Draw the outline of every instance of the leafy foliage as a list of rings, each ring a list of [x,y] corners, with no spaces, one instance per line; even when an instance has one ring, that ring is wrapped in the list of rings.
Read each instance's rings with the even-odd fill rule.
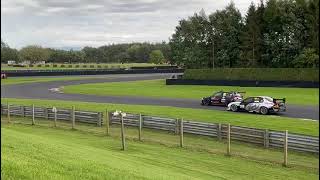
[[[270,0],[265,3],[261,0],[257,6],[253,3],[249,6],[246,16],[242,17],[239,11],[232,2],[222,10],[218,10],[210,14],[208,19],[203,10],[188,18],[180,21],[169,43],[172,50],[172,61],[188,68],[206,68],[215,66],[218,67],[319,67],[316,58],[319,54],[319,0],[299,0],[295,1],[287,0]],[[306,54],[308,54],[308,58],[305,58]]]

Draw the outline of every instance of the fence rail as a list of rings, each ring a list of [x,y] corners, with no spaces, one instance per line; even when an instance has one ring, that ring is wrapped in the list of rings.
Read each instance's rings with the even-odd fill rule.
[[[75,122],[87,123],[92,124],[97,124],[97,126],[102,126],[103,122],[102,117],[103,119],[103,117],[101,112],[81,111],[77,111],[77,110],[73,113],[75,113]],[[32,106],[14,105],[10,105],[10,115],[13,115],[27,117],[33,117]],[[34,107],[34,117],[37,118],[43,118],[51,120],[55,119],[54,118],[54,113],[52,109],[53,108],[41,107]],[[63,109],[57,108],[57,120],[71,121],[72,119],[72,109]],[[7,105],[1,104],[1,113],[2,115],[6,115],[8,111]]]
[[[227,124],[208,123],[183,120],[181,129],[181,121],[177,119],[141,115],[141,126],[144,128],[162,130],[174,133],[179,134],[181,130],[185,133],[205,136],[216,137],[219,139],[227,139],[228,128]],[[230,136],[231,140],[235,140],[264,146],[266,148],[271,147],[284,148],[284,143],[285,133],[280,131],[274,131],[270,130],[236,126],[231,126]],[[288,149],[298,151],[315,153],[319,154],[319,137],[315,137],[289,133],[288,136]],[[103,112],[81,111],[76,111],[74,112],[75,116],[75,122],[94,124],[98,126],[103,126]],[[10,115],[32,117],[32,106],[10,105]],[[54,113],[51,108],[43,107],[34,107],[34,117],[39,118],[54,119]],[[130,113],[123,117],[124,125],[139,127],[140,121],[140,114],[130,114]],[[59,108],[57,111],[57,120],[72,121],[72,109],[63,109]],[[108,116],[109,124],[121,124],[120,117],[114,117],[109,111]],[[8,112],[7,105],[1,104],[1,114],[5,116]]]
[[[276,131],[270,131],[263,129],[250,128],[246,127],[235,126],[231,126],[231,132],[230,134],[231,140],[234,140],[261,145],[265,146],[266,148],[271,147],[284,147],[284,140],[285,136],[284,132]],[[228,128],[226,124],[208,123],[191,121],[183,120],[183,132],[186,133],[207,136],[212,137],[216,137],[220,139],[227,139],[227,128]],[[305,152],[310,152],[319,154],[319,137],[314,137],[302,135],[294,134],[289,133],[288,136],[288,149]],[[175,119],[146,116],[142,115],[142,124],[143,128],[147,128],[154,129],[163,130],[175,133],[179,133],[180,129],[179,121]],[[139,115],[133,114],[128,114],[124,119],[124,124],[128,126],[139,126]],[[109,114],[110,124],[120,124],[120,117],[114,117],[110,112]]]

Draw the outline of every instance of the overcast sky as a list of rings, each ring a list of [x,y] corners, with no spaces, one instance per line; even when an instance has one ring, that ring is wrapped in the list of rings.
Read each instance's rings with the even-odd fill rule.
[[[203,8],[208,15],[218,9],[222,9],[231,1],[227,0],[46,0],[1,0],[1,38],[11,46],[9,47],[20,48],[27,45],[34,44],[55,48],[70,47],[99,46],[114,43],[137,42],[156,42],[167,41],[172,34],[179,20],[191,16],[194,12],[198,12]],[[252,0],[234,0],[236,7],[244,14]]]

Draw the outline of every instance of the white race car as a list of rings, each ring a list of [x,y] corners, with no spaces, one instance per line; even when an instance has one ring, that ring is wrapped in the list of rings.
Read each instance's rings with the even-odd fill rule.
[[[282,112],[286,111],[285,100],[285,98],[281,99],[276,99],[271,97],[265,96],[257,96],[255,97],[249,97],[239,102],[232,102],[228,104],[227,110],[235,112],[238,111],[243,111],[254,112],[264,114]]]

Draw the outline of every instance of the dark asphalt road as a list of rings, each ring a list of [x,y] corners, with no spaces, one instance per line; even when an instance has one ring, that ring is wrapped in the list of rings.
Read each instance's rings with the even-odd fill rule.
[[[50,88],[57,88],[63,86],[81,84],[105,82],[114,82],[129,81],[140,80],[163,79],[170,77],[173,74],[131,74],[127,75],[109,75],[89,76],[92,77],[97,77],[97,79],[89,79],[66,81],[58,81],[26,84],[6,85],[1,85],[1,98],[13,98],[36,99],[63,100],[79,101],[92,102],[107,103],[130,104],[149,105],[168,106],[188,108],[205,109],[225,110],[225,107],[209,106],[200,106],[200,96],[199,100],[164,98],[137,97],[127,96],[128,97],[120,96],[99,96],[93,95],[71,94],[65,94],[53,92],[49,91]],[[303,106],[293,105],[287,104],[287,111],[278,115],[282,116],[306,119],[310,119],[319,120],[319,106]]]

